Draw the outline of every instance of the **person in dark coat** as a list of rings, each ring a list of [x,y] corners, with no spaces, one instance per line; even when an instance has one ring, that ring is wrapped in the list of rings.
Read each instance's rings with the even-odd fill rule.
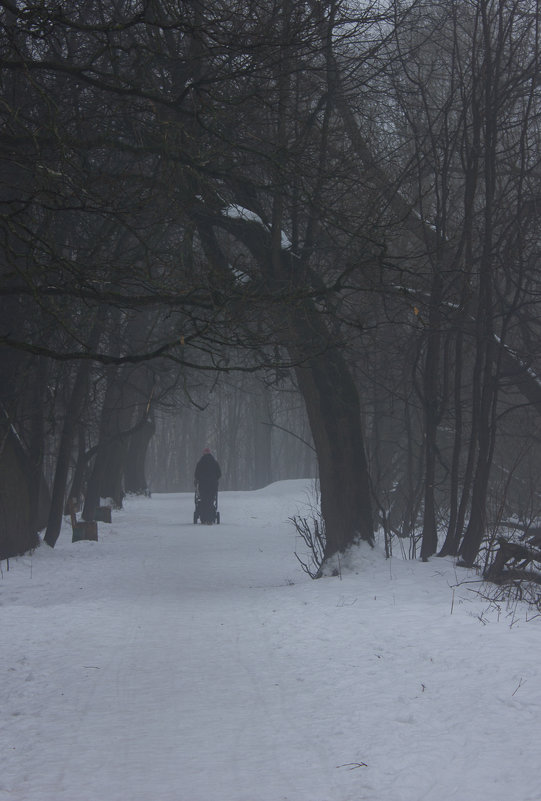
[[[221,476],[221,470],[217,461],[213,456],[209,448],[205,448],[202,456],[197,463],[194,475],[194,482],[197,489],[200,501],[199,503],[201,523],[208,523],[214,522],[216,509],[215,504],[218,488],[218,483]]]

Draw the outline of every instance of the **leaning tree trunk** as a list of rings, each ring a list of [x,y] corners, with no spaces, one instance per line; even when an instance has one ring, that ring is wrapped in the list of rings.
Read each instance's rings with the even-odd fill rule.
[[[334,554],[343,552],[349,545],[362,540],[372,543],[374,534],[370,482],[364,445],[358,392],[340,347],[330,341],[330,336],[312,302],[307,300],[302,306],[289,310],[289,352],[298,364],[295,370],[299,387],[305,403],[318,460],[320,487],[321,511],[325,526],[326,542],[324,560],[330,559]]]
[[[369,479],[362,434],[358,394],[349,372],[340,354],[334,348],[296,368],[298,384],[305,403],[318,459],[320,487],[321,512],[325,525],[326,546],[324,556],[325,561],[361,539],[373,543],[373,526]]]
[[[373,542],[373,525],[370,481],[365,453],[358,392],[342,352],[341,343],[334,341],[313,301],[303,290],[297,302],[293,302],[289,293],[285,293],[283,302],[274,304],[273,310],[276,335],[294,363],[300,391],[304,400],[316,451],[319,469],[321,509],[326,534],[325,561],[359,540]],[[207,256],[217,266],[228,272],[228,263],[211,229],[212,222],[240,239],[254,255],[270,290],[279,293],[286,281],[291,288],[304,286],[312,279],[299,271],[298,262],[288,249],[274,248],[268,230],[252,220],[214,216],[209,227],[209,219],[201,216],[200,233]]]

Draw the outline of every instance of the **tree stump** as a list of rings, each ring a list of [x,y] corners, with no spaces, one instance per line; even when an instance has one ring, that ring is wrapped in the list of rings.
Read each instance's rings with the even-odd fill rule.
[[[98,541],[98,536],[97,521],[76,521],[75,504],[71,503],[70,506],[70,514],[72,529],[72,543],[85,540]]]
[[[85,540],[98,541],[97,521],[79,521],[73,526],[72,524],[72,542],[76,542]]]
[[[95,521],[107,523],[112,523],[112,511],[110,506],[101,506],[96,509],[94,516]]]

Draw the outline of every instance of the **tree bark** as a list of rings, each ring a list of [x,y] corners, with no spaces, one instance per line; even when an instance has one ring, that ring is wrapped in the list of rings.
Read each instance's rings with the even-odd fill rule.
[[[127,493],[131,493],[139,495],[146,494],[149,490],[146,478],[145,465],[147,450],[155,431],[154,421],[149,417],[145,417],[145,419],[139,423],[136,429],[129,437],[126,462],[124,468],[124,488]]]
[[[436,271],[433,276],[427,336],[428,340],[424,371],[423,394],[425,429],[424,433],[425,459],[424,513],[421,550],[421,557],[424,562],[436,552],[438,542],[435,497],[437,435],[440,418],[438,390],[440,363],[441,331],[441,313],[440,309],[442,290],[442,282],[441,277]],[[434,270],[438,271],[438,266],[434,266]]]
[[[33,467],[27,454],[9,422],[1,422],[0,429],[0,560],[25,553],[39,544],[35,518],[32,508],[32,495],[35,491],[32,475]]]
[[[259,488],[267,486],[272,482],[271,454],[272,434],[272,422],[270,417],[268,393],[262,385],[256,388],[257,393],[254,399],[253,416],[254,468],[254,488]]]
[[[306,407],[318,460],[320,487],[321,511],[325,526],[326,541],[324,559],[328,561],[334,554],[344,552],[350,545],[362,540],[373,543],[373,525],[369,478],[362,435],[358,394],[348,369],[338,349],[330,347],[327,351],[296,367],[296,376]]]
[[[74,434],[85,399],[91,365],[87,360],[79,363],[67,407],[58,450],[51,499],[49,516],[44,541],[47,545],[54,548],[60,533],[64,507],[66,488],[71,457]]]
[[[127,432],[130,427],[126,420],[127,413],[122,396],[122,383],[119,377],[119,368],[108,368],[107,387],[101,413],[101,421],[96,456],[87,487],[82,515],[83,520],[90,521],[95,520],[95,513],[100,503],[100,498],[111,498],[115,506],[121,509],[123,497],[122,472],[126,460],[127,446]]]
[[[372,543],[374,534],[370,482],[364,445],[358,392],[343,354],[340,342],[334,341],[312,299],[305,296],[310,280],[309,271],[303,271],[298,259],[287,249],[281,249],[279,255],[273,250],[270,234],[260,223],[245,219],[233,219],[215,216],[201,221],[201,231],[209,257],[223,264],[227,263],[210,229],[213,224],[224,229],[244,243],[258,262],[268,289],[280,292],[286,280],[291,292],[296,287],[304,287],[300,298],[294,303],[288,293],[283,303],[276,302],[273,311],[276,336],[289,353],[306,408],[318,460],[322,517],[325,524],[327,542],[324,558],[328,561],[336,552],[342,552],[350,545],[361,540]]]

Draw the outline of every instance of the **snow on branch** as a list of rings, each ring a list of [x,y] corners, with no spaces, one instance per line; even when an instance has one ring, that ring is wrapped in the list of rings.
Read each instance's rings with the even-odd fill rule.
[[[238,219],[254,223],[263,227],[266,232],[270,233],[270,228],[262,219],[258,214],[238,204],[229,204],[223,211],[223,215],[230,219]],[[281,250],[290,250],[292,247],[292,243],[283,231],[281,233]]]

